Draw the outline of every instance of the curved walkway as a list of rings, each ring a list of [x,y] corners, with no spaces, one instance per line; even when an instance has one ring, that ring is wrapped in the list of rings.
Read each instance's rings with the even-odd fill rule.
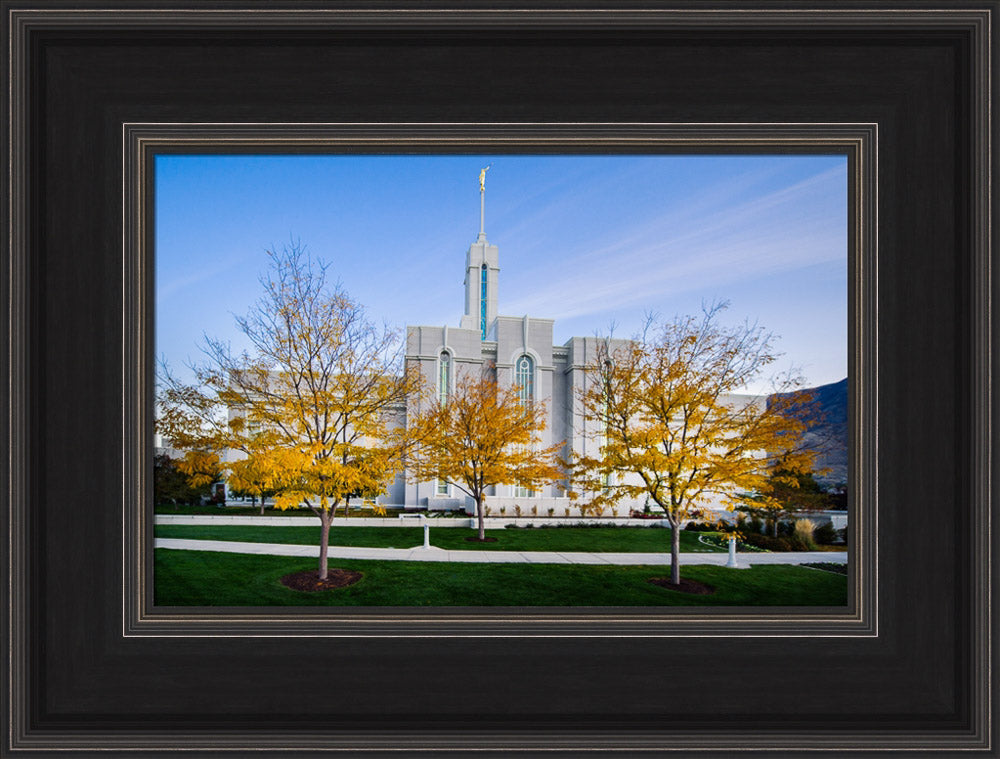
[[[672,562],[669,553],[617,553],[457,550],[416,547],[411,549],[329,546],[329,558],[366,559],[370,560],[493,563],[594,564],[621,565],[668,565]],[[155,548],[302,557],[319,557],[319,546],[191,539],[155,538]],[[738,553],[737,561],[740,566],[814,563],[847,563],[847,552]],[[726,565],[729,554],[721,553],[680,553],[681,564]]]

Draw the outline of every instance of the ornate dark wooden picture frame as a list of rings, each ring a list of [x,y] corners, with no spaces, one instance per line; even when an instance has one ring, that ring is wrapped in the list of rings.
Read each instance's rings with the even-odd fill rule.
[[[5,348],[5,508],[9,578],[4,606],[9,658],[4,703],[8,752],[154,751],[340,753],[665,753],[717,751],[996,751],[992,695],[993,467],[993,126],[995,1],[937,7],[717,5],[397,7],[299,4],[58,4],[3,1],[8,79],[4,141],[8,156],[3,289],[9,306]],[[186,140],[202,151],[223,144],[307,152],[359,148],[428,153],[434,147],[549,148],[738,151],[756,145],[826,144],[849,155],[851,208],[852,603],[839,611],[564,609],[306,610],[277,614],[247,609],[156,609],[150,602],[150,419],[149,158]]]

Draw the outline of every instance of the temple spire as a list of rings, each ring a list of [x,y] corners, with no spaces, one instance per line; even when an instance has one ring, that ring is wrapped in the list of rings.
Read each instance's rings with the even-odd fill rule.
[[[465,312],[460,321],[460,329],[478,330],[481,340],[487,340],[497,316],[497,294],[499,269],[499,258],[497,246],[488,243],[485,233],[485,185],[486,173],[492,167],[492,163],[479,171],[480,205],[480,228],[478,237],[470,246],[466,255],[465,300]]]
[[[479,174],[480,200],[481,198],[480,228],[477,242],[484,242],[486,238],[485,233],[485,183],[486,173],[492,165],[491,164],[481,170]]]

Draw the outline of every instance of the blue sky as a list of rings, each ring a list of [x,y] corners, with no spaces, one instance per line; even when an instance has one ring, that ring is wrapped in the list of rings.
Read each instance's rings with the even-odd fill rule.
[[[245,313],[261,292],[257,277],[268,267],[265,251],[296,240],[331,264],[331,273],[373,318],[402,328],[407,324],[457,325],[463,312],[465,253],[479,231],[478,170],[491,163],[486,185],[486,234],[500,255],[499,313],[555,319],[555,342],[606,331],[613,320],[616,336],[632,335],[650,310],[664,317],[698,313],[703,302],[730,300],[725,321],[755,320],[778,335],[779,367],[798,366],[812,386],[838,381],[847,375],[847,164],[844,156],[462,156],[159,156],[156,160],[156,351],[177,368],[200,357],[198,346],[204,333],[241,344],[232,315]]]

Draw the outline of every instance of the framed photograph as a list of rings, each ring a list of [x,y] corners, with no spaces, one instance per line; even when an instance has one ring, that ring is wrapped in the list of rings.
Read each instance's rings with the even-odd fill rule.
[[[858,250],[847,229],[874,229],[862,204],[874,190],[871,128],[850,126],[715,130],[698,148],[730,151],[718,156],[688,152],[707,126],[643,126],[643,149],[684,153],[371,155],[360,152],[411,141],[413,126],[312,126],[315,148],[348,152],[281,155],[202,152],[235,146],[193,125],[127,126],[129,164],[154,187],[155,243],[130,255],[155,271],[157,408],[152,528],[126,512],[140,566],[154,565],[148,616],[177,623],[176,606],[425,606],[612,607],[619,626],[630,606],[801,607],[808,619],[869,624],[875,572],[860,565],[873,519],[861,519],[850,538],[845,494],[850,460],[847,442],[849,261],[866,274],[875,262],[872,236]],[[465,150],[502,139],[519,150],[553,149],[559,125],[483,126],[444,138],[425,126],[422,143],[440,150]],[[297,222],[325,237],[319,248],[338,252],[327,261],[296,237],[270,249],[240,250],[249,216],[272,230]],[[634,125],[590,135],[578,126],[561,150],[618,151],[630,148]],[[665,411],[632,416],[617,433],[606,407],[623,411],[640,400],[640,391],[605,393],[639,371],[650,377],[642,407]],[[259,128],[268,148],[305,147],[306,129]],[[245,578],[227,590],[220,578],[267,565],[264,595],[247,595]],[[495,234],[486,234],[486,172],[492,169],[495,189]],[[467,206],[472,242],[459,256],[461,231],[445,231]],[[654,427],[662,431],[641,455],[660,455],[652,467],[641,462],[635,436]],[[291,477],[283,462],[310,441],[320,446]],[[347,608],[310,620],[326,631],[346,621]],[[368,496],[349,496],[362,469],[375,473]],[[673,523],[684,578],[671,579]],[[174,472],[198,465],[199,490]],[[142,560],[148,532],[155,532],[156,561]],[[312,481],[317,463],[332,455],[339,464]],[[656,312],[683,303],[694,315],[667,317]],[[714,437],[726,442],[714,456],[700,455]],[[801,291],[798,302],[778,301],[775,292]],[[292,342],[315,346],[309,353],[283,351]],[[417,220],[426,233],[405,232],[406,219]],[[352,439],[353,426],[364,424],[368,441]],[[449,293],[462,317],[447,320]],[[782,484],[795,466],[802,483]],[[508,625],[522,616],[503,614],[494,623]],[[774,446],[770,460],[751,448]],[[801,363],[822,379],[808,383]],[[533,452],[522,461],[522,434]]]
[[[634,8],[535,6],[88,5],[3,2],[8,50],[7,420],[8,636],[7,751],[364,754],[616,754],[996,751],[993,699],[992,411],[993,2],[938,8],[642,4]],[[683,431],[693,462],[664,439]]]

